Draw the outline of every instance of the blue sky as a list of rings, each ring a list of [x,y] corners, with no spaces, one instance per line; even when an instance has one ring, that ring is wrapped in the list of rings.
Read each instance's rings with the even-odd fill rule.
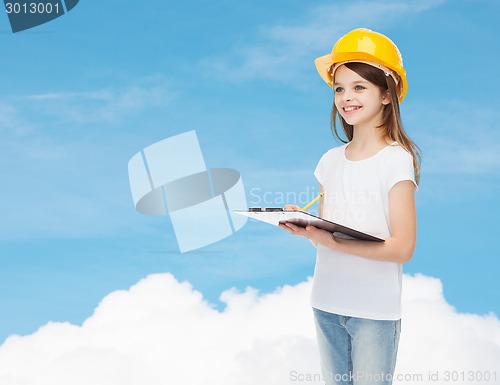
[[[313,273],[314,251],[307,242],[259,223],[250,223],[232,237],[193,253],[179,254],[168,218],[144,216],[135,212],[128,185],[127,162],[137,151],[166,137],[196,129],[207,166],[236,168],[242,175],[250,205],[260,205],[259,197],[272,196],[278,204],[282,196],[308,191],[311,198],[318,187],[312,173],[321,155],[336,144],[328,130],[332,93],[315,72],[313,59],[330,51],[335,40],[354,27],[367,27],[389,35],[402,51],[409,82],[409,94],[402,105],[403,123],[423,153],[421,184],[418,194],[418,246],[412,261],[403,267],[406,273],[421,273],[441,279],[447,301],[463,313],[500,313],[498,273],[500,255],[497,244],[500,181],[498,87],[498,2],[493,0],[329,2],[321,1],[255,1],[251,2],[195,1],[171,4],[159,1],[137,2],[85,0],[64,16],[34,29],[12,35],[5,13],[0,19],[0,38],[3,49],[0,80],[0,174],[3,182],[0,192],[0,342],[12,334],[28,334],[49,321],[83,322],[107,293],[128,287],[151,273],[170,272],[180,280],[188,280],[215,306],[221,292],[231,287],[243,289],[248,285],[268,293],[281,285],[302,282]]]

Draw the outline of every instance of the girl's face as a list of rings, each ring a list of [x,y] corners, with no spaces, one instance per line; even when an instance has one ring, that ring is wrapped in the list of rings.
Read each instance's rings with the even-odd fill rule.
[[[334,91],[334,103],[339,113],[346,122],[354,127],[367,126],[375,127],[380,125],[384,105],[389,104],[390,100],[388,92],[383,93],[379,87],[368,81],[342,64],[335,72],[335,76],[333,85]]]

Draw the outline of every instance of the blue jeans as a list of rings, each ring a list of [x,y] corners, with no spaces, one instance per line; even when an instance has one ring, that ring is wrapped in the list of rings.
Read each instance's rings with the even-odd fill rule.
[[[374,320],[354,317],[344,316],[326,312],[313,308],[322,369],[324,381],[328,385],[391,385],[395,368],[400,331],[401,320],[394,321],[388,320]]]

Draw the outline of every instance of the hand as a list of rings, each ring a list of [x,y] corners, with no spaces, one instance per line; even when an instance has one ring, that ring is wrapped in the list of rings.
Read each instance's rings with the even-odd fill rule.
[[[306,230],[306,228],[300,227],[290,222],[286,222],[282,223],[279,223],[279,227],[280,227],[285,230],[294,235],[300,236],[304,236],[310,239],[309,237],[310,237],[309,231]]]
[[[289,222],[286,222],[278,225],[285,230],[294,235],[300,236],[304,236],[312,241],[317,244],[321,244],[327,247],[334,249],[337,242],[334,237],[332,233],[315,227],[310,225],[304,228]]]
[[[290,204],[286,204],[284,207],[285,210],[296,211],[300,211],[301,209],[302,208],[296,205]]]

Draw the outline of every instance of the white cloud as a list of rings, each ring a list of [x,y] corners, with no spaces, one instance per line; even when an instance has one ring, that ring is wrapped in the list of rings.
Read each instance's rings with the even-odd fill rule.
[[[168,84],[162,76],[138,81],[135,85],[119,88],[109,87],[85,92],[51,91],[39,94],[23,96],[19,98],[32,107],[32,109],[74,124],[99,122],[100,123],[111,123],[122,121],[125,117],[149,107],[157,107],[164,106],[172,100],[174,93],[169,90]]]
[[[376,29],[389,25],[394,21],[400,21],[402,16],[409,14],[414,14],[435,7],[444,2],[444,0],[430,0],[417,2],[397,1],[361,1],[345,4],[323,5],[314,8],[305,16],[305,20],[292,21],[284,25],[264,26],[258,31],[257,42],[253,44],[237,44],[229,54],[204,60],[203,65],[211,68],[210,75],[223,79],[234,81],[242,81],[256,79],[268,79],[280,81],[290,84],[300,84],[300,75],[301,71],[311,66],[314,57],[328,53],[337,38],[354,28],[367,27]]]
[[[227,305],[223,312],[216,310],[186,282],[179,283],[171,274],[159,274],[147,277],[126,291],[116,291],[104,298],[93,314],[80,326],[63,323],[49,323],[30,336],[10,336],[0,348],[0,383],[12,385],[73,385],[200,384],[289,384],[298,383],[319,384],[315,379],[319,374],[312,316],[309,304],[310,281],[280,288],[273,293],[262,295],[250,288],[242,293],[231,289],[223,293],[220,298]],[[405,276],[405,312],[397,372],[403,375],[422,375],[404,383],[432,384],[427,378],[430,370],[437,372],[443,382],[446,371],[470,371],[493,374],[500,360],[500,321],[493,315],[459,314],[444,300],[440,280],[419,275],[414,277]],[[496,381],[481,381],[476,378],[473,382],[455,380],[452,384],[473,383],[491,384]]]

